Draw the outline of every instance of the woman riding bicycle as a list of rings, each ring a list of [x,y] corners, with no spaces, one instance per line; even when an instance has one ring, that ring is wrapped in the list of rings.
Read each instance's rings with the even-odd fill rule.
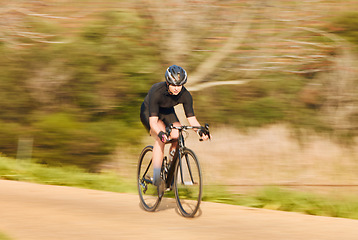
[[[172,129],[170,136],[168,137],[165,132],[166,127],[172,124],[177,127],[181,125],[173,107],[179,104],[183,104],[184,110],[188,121],[191,126],[201,126],[194,114],[192,97],[189,91],[183,86],[187,81],[187,74],[185,70],[179,66],[175,65],[171,65],[165,72],[165,82],[160,82],[153,85],[146,96],[141,106],[140,119],[143,124],[155,141],[153,149],[153,155],[152,159],[154,167],[153,174],[153,184],[159,187],[162,184],[160,176],[162,162],[165,144],[169,139],[177,139],[179,134],[177,129]],[[208,140],[210,136],[207,136],[205,131],[198,129],[197,133],[201,136],[203,140]],[[177,143],[175,140],[170,147],[170,152],[176,149]]]

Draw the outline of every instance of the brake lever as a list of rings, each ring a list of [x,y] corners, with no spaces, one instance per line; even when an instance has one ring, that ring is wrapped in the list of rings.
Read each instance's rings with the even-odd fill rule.
[[[209,139],[210,141],[211,139],[209,128],[209,124],[206,123],[205,126],[206,132]]]
[[[173,126],[173,124],[170,124],[170,125],[166,127],[166,134],[169,139],[169,137],[170,136]]]

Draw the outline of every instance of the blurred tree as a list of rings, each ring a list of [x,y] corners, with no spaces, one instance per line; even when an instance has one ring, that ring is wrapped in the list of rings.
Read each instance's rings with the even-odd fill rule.
[[[130,1],[126,0],[101,2],[92,0],[80,1],[60,0],[62,1],[30,1],[0,2],[0,51],[3,56],[0,61],[0,132],[10,138],[0,140],[0,151],[10,154],[16,150],[16,138],[23,134],[34,136],[34,155],[42,161],[53,164],[74,164],[93,169],[113,152],[117,144],[135,144],[139,141],[137,129],[143,133],[138,117],[140,104],[152,84],[163,80],[163,72],[168,65],[179,64],[186,68],[189,73],[188,87],[194,93],[197,114],[211,122],[231,124],[238,127],[257,126],[285,121],[298,126],[323,125],[336,129],[353,130],[357,122],[356,80],[354,76],[356,59],[351,45],[356,43],[349,38],[355,30],[350,21],[330,22],[330,8],[325,1],[292,1],[276,0],[262,1],[208,0],[190,1],[169,0],[165,2],[142,0]],[[328,22],[335,31],[321,27]]]
[[[41,19],[66,19],[67,17],[51,15],[52,14],[37,12],[38,8],[43,10],[43,6],[51,5],[48,1],[1,1],[0,8],[1,15],[0,16],[0,40],[12,47],[28,46],[34,42],[51,43],[65,43],[62,41],[58,41],[56,34],[53,33],[52,27],[46,27],[47,21],[46,23]],[[35,28],[42,28],[43,31]],[[42,8],[39,8],[40,5]]]

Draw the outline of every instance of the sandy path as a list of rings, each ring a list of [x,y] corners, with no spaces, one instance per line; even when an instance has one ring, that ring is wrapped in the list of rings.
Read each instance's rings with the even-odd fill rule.
[[[193,219],[187,219],[180,216],[176,213],[175,202],[171,199],[164,199],[158,212],[150,213],[143,211],[139,206],[138,195],[122,194],[66,187],[42,185],[29,183],[0,180],[0,230],[16,240],[54,240],[58,239],[75,240],[146,239],[238,239],[293,240],[297,239],[302,240],[338,239],[351,240],[358,240],[358,221],[345,219],[311,216],[301,214],[250,208],[204,202],[201,206],[201,215]]]

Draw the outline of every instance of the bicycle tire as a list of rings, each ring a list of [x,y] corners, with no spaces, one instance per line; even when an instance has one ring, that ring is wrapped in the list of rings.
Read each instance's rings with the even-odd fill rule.
[[[140,155],[138,164],[137,169],[137,185],[140,201],[142,206],[144,210],[151,212],[155,211],[159,205],[161,198],[158,194],[157,187],[151,183],[153,179],[152,176],[153,172],[152,159],[153,146],[146,146],[142,151]]]
[[[181,214],[185,217],[194,217],[199,209],[201,201],[202,195],[202,175],[201,170],[198,159],[193,151],[189,149],[185,148],[181,157],[177,163],[175,172],[174,183],[175,196],[178,208]]]

